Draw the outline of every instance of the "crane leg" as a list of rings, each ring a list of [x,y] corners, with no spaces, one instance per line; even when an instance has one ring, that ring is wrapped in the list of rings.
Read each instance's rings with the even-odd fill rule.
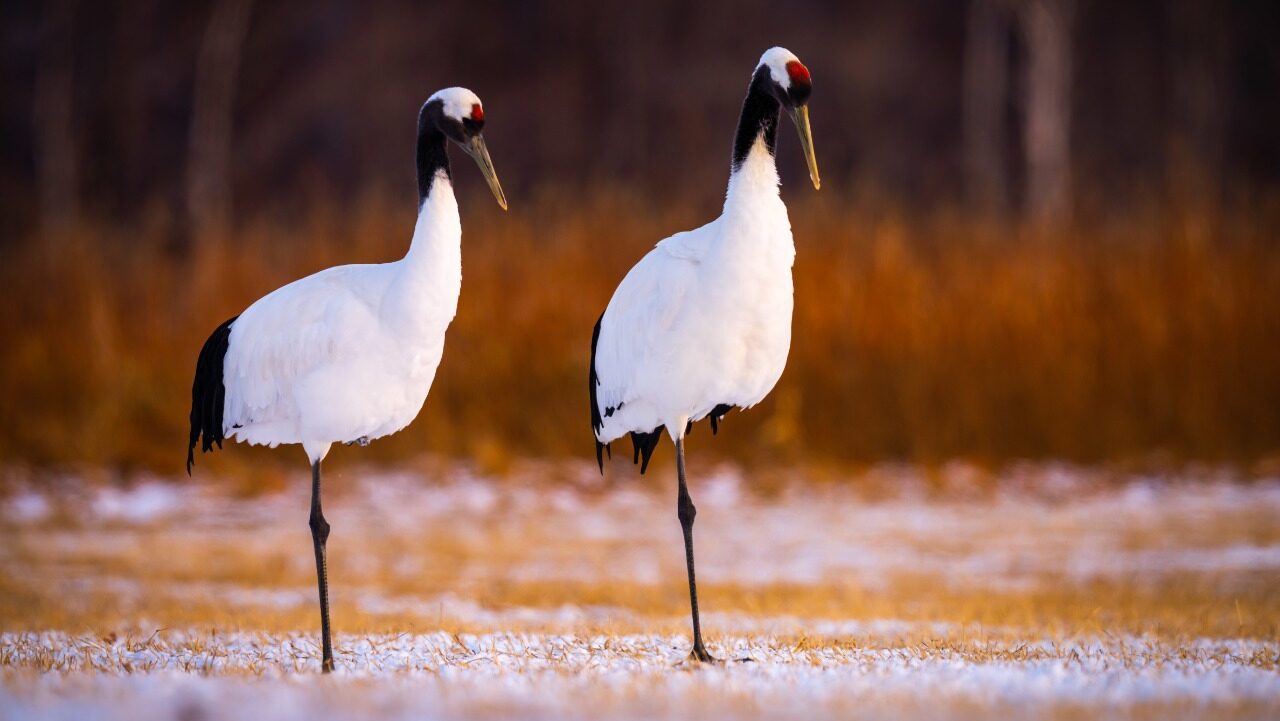
[[[312,466],[312,494],[309,524],[311,530],[316,561],[322,632],[322,669],[325,674],[331,672],[334,668],[331,636],[326,551],[326,545],[330,530],[330,526],[323,516],[321,504],[321,485],[320,462],[316,461]]]
[[[679,484],[677,510],[682,529],[686,556],[692,618],[693,636],[693,647],[690,658],[700,662],[715,663],[719,661],[707,652],[704,646],[701,633],[696,586],[692,532],[696,509],[688,492],[686,479],[683,438],[676,441],[677,468]]]

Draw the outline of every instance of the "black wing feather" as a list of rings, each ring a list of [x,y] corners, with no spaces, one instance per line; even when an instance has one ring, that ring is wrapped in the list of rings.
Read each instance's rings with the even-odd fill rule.
[[[589,376],[589,388],[590,414],[593,433],[593,437],[602,429],[603,423],[597,399],[597,389],[600,384],[596,368],[596,352],[604,313],[602,312],[594,327],[591,342]],[[608,444],[601,443],[596,437],[595,442],[596,457],[602,476],[603,474],[603,454],[607,450],[611,459],[611,449]]]
[[[198,357],[192,389],[192,405],[190,413],[190,426],[187,468],[189,476],[194,462],[194,450],[199,442],[203,453],[211,451],[215,443],[222,448],[225,389],[223,374],[223,364],[229,345],[230,331],[237,316],[224,322],[211,334],[204,344]]]

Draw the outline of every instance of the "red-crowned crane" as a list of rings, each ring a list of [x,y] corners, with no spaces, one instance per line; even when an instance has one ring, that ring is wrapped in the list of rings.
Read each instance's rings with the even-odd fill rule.
[[[626,274],[593,330],[589,376],[590,414],[596,441],[596,457],[603,473],[603,454],[611,442],[629,433],[643,474],[664,429],[675,443],[678,484],[677,508],[684,539],[693,628],[693,660],[716,661],[704,647],[699,620],[692,537],[695,508],[687,489],[683,439],[695,422],[709,417],[713,433],[728,410],[756,405],[771,391],[783,371],[790,346],[793,299],[792,268],[795,251],[787,210],[780,197],[775,153],[780,111],[787,110],[797,128],[814,188],[820,186],[807,109],[811,88],[810,73],[792,52],[777,46],[765,52],[752,75],[734,139],[730,179],[722,214],[707,225],[663,239]]]
[[[326,544],[330,529],[321,509],[321,463],[333,443],[364,444],[403,429],[416,417],[424,403],[442,356],[446,330],[456,313],[461,281],[460,220],[445,141],[453,141],[476,161],[499,205],[506,210],[507,204],[481,133],[485,118],[480,99],[469,90],[455,87],[438,91],[425,102],[418,115],[416,154],[419,208],[411,244],[405,258],[389,263],[332,267],[274,290],[216,329],[199,353],[193,386],[187,470],[190,474],[197,443],[207,452],[228,437],[255,445],[301,444],[310,461],[312,476],[310,524],[317,570],[322,636],[322,670],[334,669],[329,613]]]

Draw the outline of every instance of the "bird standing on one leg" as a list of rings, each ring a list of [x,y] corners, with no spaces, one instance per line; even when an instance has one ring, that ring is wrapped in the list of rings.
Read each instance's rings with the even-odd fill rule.
[[[664,428],[675,443],[678,480],[678,514],[684,537],[693,626],[693,659],[712,662],[701,637],[694,567],[692,529],[696,511],[687,489],[684,458],[684,437],[694,422],[709,417],[713,432],[729,409],[752,407],[767,395],[782,374],[789,350],[793,301],[792,268],[795,252],[788,214],[779,194],[779,179],[774,158],[780,111],[787,110],[797,127],[814,188],[820,185],[806,105],[812,88],[809,70],[789,51],[777,46],[764,53],[753,74],[734,139],[731,172],[723,213],[708,225],[661,240],[623,279],[593,331],[589,381],[592,424],[596,439],[596,454],[603,473],[603,454],[611,442],[629,433],[643,474]]]
[[[326,555],[330,527],[322,514],[320,465],[333,443],[365,443],[403,429],[419,414],[442,356],[445,332],[456,313],[461,281],[460,221],[445,141],[454,141],[476,161],[502,209],[508,207],[481,134],[485,116],[478,96],[463,88],[449,88],[433,94],[419,111],[416,157],[420,208],[410,248],[403,260],[387,263],[332,267],[275,290],[217,328],[200,351],[193,385],[187,470],[189,474],[198,442],[206,453],[227,437],[257,445],[301,444],[310,459],[312,475],[310,524],[316,561],[322,627],[323,671],[333,670]]]

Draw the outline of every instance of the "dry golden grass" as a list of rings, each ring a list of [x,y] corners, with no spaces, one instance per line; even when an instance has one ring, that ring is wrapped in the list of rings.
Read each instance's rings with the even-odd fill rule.
[[[1198,638],[1280,639],[1280,609],[1275,584],[1256,579],[1251,588],[1223,594],[1212,578],[1175,577],[1150,587],[1103,581],[1080,587],[1062,583],[1028,591],[940,588],[935,579],[908,576],[890,579],[886,588],[871,589],[834,583],[826,586],[699,584],[704,608],[715,609],[708,626],[709,639],[724,635],[719,617],[891,620],[924,625],[928,630],[907,630],[891,636],[895,642],[926,638],[986,638],[995,640],[1068,639],[1116,634],[1145,636],[1171,643]],[[389,588],[359,586],[334,574],[333,612],[337,627],[344,635],[422,633],[438,631],[481,633],[513,631],[590,634],[687,633],[687,587],[675,580],[661,585],[564,581],[498,583],[483,586],[414,584],[386,597],[396,603],[388,610],[367,607],[357,599],[389,593]],[[90,576],[80,583],[20,582],[8,574],[0,575],[0,631],[64,630],[78,634],[146,634],[163,627],[277,633],[314,632],[317,622],[312,583],[286,587],[287,603],[244,601],[233,584],[176,583],[162,578],[150,578],[118,591]],[[580,606],[616,609],[607,620],[522,620],[518,614],[487,620],[455,617],[434,600],[442,595],[460,595],[486,609],[555,609]],[[779,637],[796,641],[804,634],[792,631]]]
[[[844,463],[889,457],[931,462],[958,456],[993,461],[1016,457],[1058,457],[1088,461],[1170,454],[1175,458],[1252,460],[1280,449],[1280,242],[1280,206],[1267,200],[1217,212],[1148,212],[1059,232],[998,225],[943,211],[921,218],[881,210],[826,192],[788,196],[798,246],[794,340],[788,369],[769,401],[750,413],[735,417],[708,450],[749,463]],[[391,260],[403,253],[410,237],[410,211],[373,196],[342,209],[325,205],[290,226],[253,222],[232,236],[204,240],[186,258],[170,253],[166,223],[145,221],[137,227],[84,226],[63,237],[26,239],[0,249],[0,279],[11,298],[0,318],[0,393],[17,413],[0,414],[0,459],[176,471],[183,456],[190,377],[196,353],[210,329],[271,288],[334,263]],[[442,366],[424,412],[408,430],[359,453],[362,459],[403,459],[426,451],[473,458],[494,471],[520,456],[585,456],[591,452],[584,390],[590,329],[623,274],[659,237],[706,221],[714,207],[657,207],[627,195],[566,198],[544,193],[502,214],[464,197],[464,289]],[[224,474],[257,465],[271,455],[241,451],[207,462]]]
[[[1021,637],[1029,630],[1051,639],[1120,633],[1170,639],[1198,637],[1280,639],[1280,584],[1265,555],[1245,563],[1228,561],[1241,549],[1268,552],[1280,545],[1273,494],[1265,489],[1209,490],[1171,486],[1146,501],[1124,501],[1124,491],[1084,492],[1045,506],[1032,497],[935,503],[861,500],[845,492],[703,502],[699,520],[703,608],[741,618],[886,619]],[[358,474],[332,477],[326,507],[334,529],[328,556],[338,628],[355,634],[444,628],[457,631],[577,629],[597,623],[576,614],[565,622],[509,617],[502,609],[603,608],[608,632],[684,631],[688,600],[675,520],[660,486],[557,498],[541,487],[505,491],[476,507],[463,490]],[[0,523],[0,631],[144,632],[159,626],[306,632],[314,627],[314,572],[300,483],[283,495],[239,500],[208,478],[203,486],[184,489],[175,514],[142,521],[101,519],[89,508],[91,489],[67,492],[61,506],[42,523]],[[1080,569],[1119,554],[1129,554],[1134,572]],[[442,599],[462,599],[468,608],[497,612],[455,614]],[[793,578],[788,570],[814,564],[825,571]],[[935,558],[971,571],[956,573],[932,565]],[[849,558],[876,560],[870,567],[848,566]],[[1177,565],[1177,553],[1193,553],[1191,565]]]

